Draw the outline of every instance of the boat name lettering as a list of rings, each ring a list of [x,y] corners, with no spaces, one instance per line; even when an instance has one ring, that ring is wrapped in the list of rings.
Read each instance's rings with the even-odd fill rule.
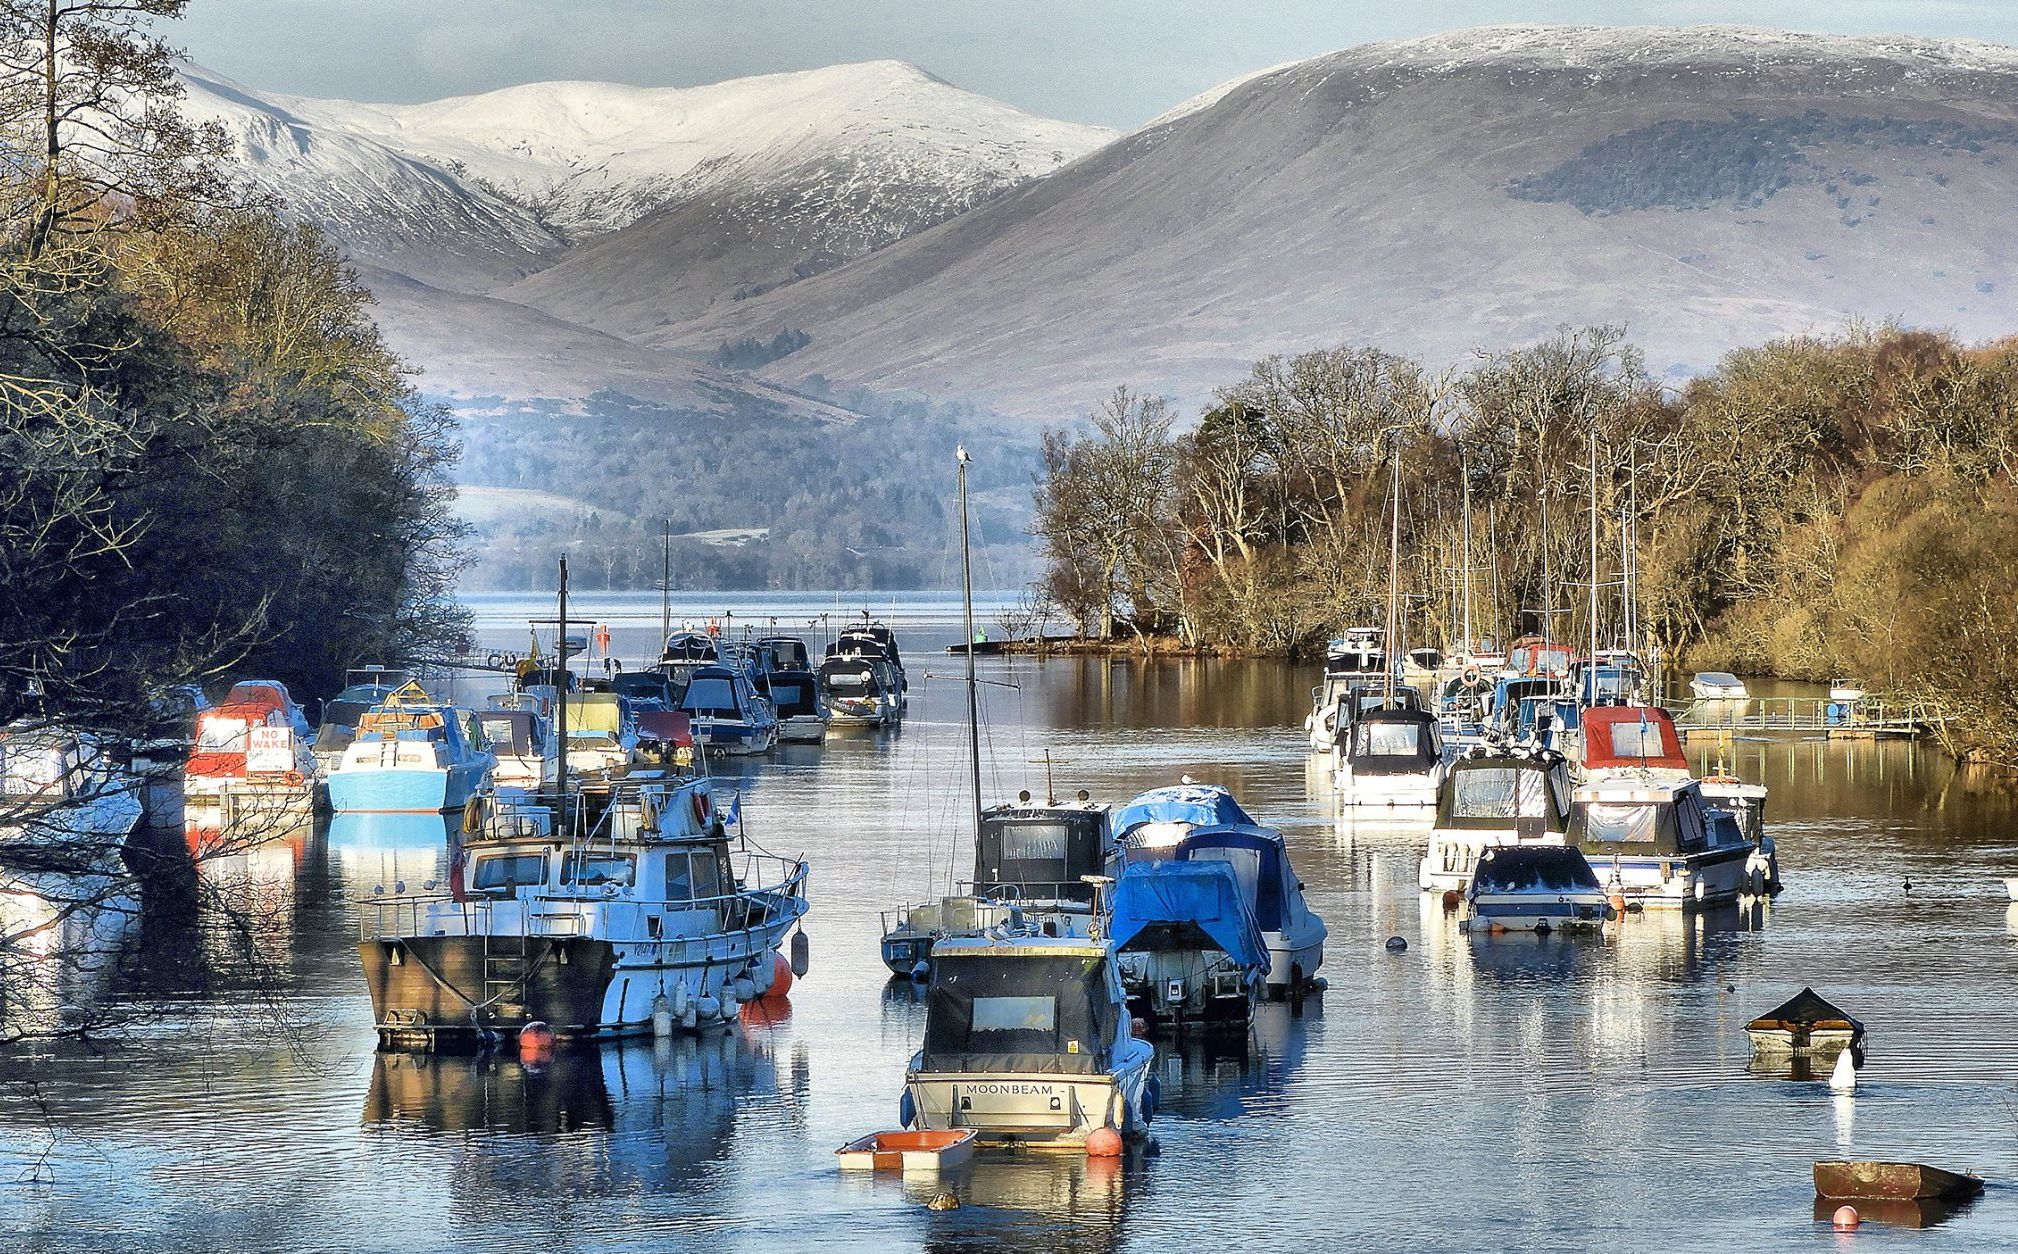
[[[966,1085],[964,1091],[971,1095],[1051,1095],[1054,1091],[1054,1085],[1044,1084],[990,1083]]]

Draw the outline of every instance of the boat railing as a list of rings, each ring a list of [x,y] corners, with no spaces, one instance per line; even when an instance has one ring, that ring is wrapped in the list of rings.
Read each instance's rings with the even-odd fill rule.
[[[371,897],[360,901],[359,924],[361,940],[388,940],[439,935],[480,936],[509,939],[558,939],[588,935],[590,925],[601,915],[595,937],[615,943],[672,946],[713,942],[736,936],[782,930],[805,913],[806,863],[766,854],[746,854],[746,869],[754,871],[776,862],[782,870],[782,877],[764,885],[706,897],[648,900],[585,889],[577,892],[543,891],[537,896],[496,895],[482,891],[399,893]],[[722,925],[705,933],[682,935],[664,930],[661,922],[668,916],[688,916],[713,911]],[[612,906],[630,907],[620,912],[607,909]]]

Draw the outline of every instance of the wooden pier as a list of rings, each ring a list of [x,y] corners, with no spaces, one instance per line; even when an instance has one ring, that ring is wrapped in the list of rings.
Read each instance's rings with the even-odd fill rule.
[[[1852,703],[1812,697],[1768,697],[1739,699],[1703,699],[1671,708],[1678,730],[1684,737],[1736,733],[1825,735],[1833,739],[1916,738],[1927,734],[1945,720],[1946,715],[1924,702],[1894,703],[1868,698]]]

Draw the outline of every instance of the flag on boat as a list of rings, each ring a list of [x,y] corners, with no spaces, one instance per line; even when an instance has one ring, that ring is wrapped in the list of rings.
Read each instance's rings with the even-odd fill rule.
[[[725,806],[721,812],[721,818],[725,827],[737,827],[740,822],[740,793],[731,793]]]

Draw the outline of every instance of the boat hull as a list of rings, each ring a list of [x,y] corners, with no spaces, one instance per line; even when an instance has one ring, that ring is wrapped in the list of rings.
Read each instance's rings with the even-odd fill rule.
[[[1812,1170],[1817,1195],[1828,1200],[1959,1200],[1977,1196],[1983,1189],[1982,1179],[1918,1163],[1857,1161],[1816,1161]]]
[[[1140,1041],[1134,1055],[1113,1072],[1082,1075],[998,1073],[942,1073],[914,1072],[906,1077],[905,1090],[915,1112],[915,1126],[924,1131],[972,1130],[979,1145],[1010,1146],[1035,1150],[1083,1151],[1088,1137],[1098,1129],[1109,1128],[1128,1137],[1141,1135],[1146,1126],[1143,1095],[1154,1050]]]
[[[476,1047],[489,1032],[509,1036],[531,1021],[546,1022],[561,1037],[595,1036],[601,1029],[603,1008],[616,964],[615,947],[604,941],[579,937],[491,938],[476,936],[416,936],[361,941],[359,951],[383,1049]]]
[[[352,767],[333,772],[327,781],[331,805],[337,812],[414,813],[440,812],[463,807],[482,784],[485,772],[473,764],[444,768],[394,769]]]
[[[1493,930],[1543,932],[1600,929],[1608,917],[1609,908],[1602,894],[1478,893],[1469,904],[1469,913],[1459,926],[1469,933],[1487,933]]]
[[[732,722],[709,719],[694,719],[692,725],[695,740],[719,753],[734,755],[751,755],[769,751],[777,741],[777,728],[773,725],[755,725],[744,722]]]
[[[1588,849],[1592,867],[1608,891],[1648,908],[1691,909],[1732,902],[1745,895],[1764,893],[1767,875],[1763,867],[1753,865],[1756,848],[1747,844],[1688,856],[1640,856],[1608,855]]]
[[[1374,774],[1353,771],[1349,765],[1335,767],[1337,788],[1342,803],[1349,806],[1392,808],[1421,808],[1434,807],[1438,799],[1441,771],[1418,773]]]
[[[824,739],[827,726],[827,719],[815,716],[794,716],[780,720],[778,731],[778,740],[791,743],[817,743]]]

